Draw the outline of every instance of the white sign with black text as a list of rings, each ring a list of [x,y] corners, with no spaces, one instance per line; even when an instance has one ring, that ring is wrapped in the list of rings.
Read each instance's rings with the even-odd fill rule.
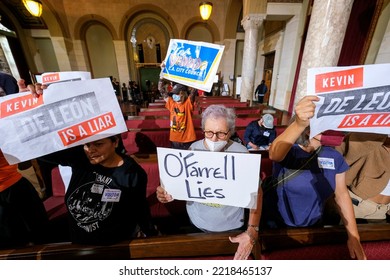
[[[157,148],[159,171],[161,184],[174,199],[199,202],[204,203],[212,203],[247,208],[256,208],[257,197],[260,178],[259,177],[261,160],[261,154],[218,152],[182,150],[163,148]]]

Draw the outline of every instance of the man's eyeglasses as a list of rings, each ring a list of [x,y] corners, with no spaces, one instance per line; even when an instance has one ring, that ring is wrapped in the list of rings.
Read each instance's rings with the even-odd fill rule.
[[[225,139],[230,131],[230,130],[227,132],[220,132],[222,131],[216,132],[208,131],[204,131],[204,133],[207,138],[211,138],[215,135],[216,135],[218,139]]]

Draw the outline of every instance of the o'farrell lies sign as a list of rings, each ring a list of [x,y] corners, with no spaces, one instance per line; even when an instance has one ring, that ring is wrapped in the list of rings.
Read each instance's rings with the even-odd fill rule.
[[[261,158],[260,154],[218,152],[183,150],[163,148],[157,148],[158,161],[160,178],[161,183],[167,191],[175,199],[218,205],[228,205],[247,208],[256,208],[257,196],[259,184],[259,177]]]

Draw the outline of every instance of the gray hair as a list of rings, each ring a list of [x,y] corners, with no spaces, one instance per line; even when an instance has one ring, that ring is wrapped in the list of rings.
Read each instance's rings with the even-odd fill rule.
[[[214,105],[210,105],[203,111],[201,124],[203,131],[205,128],[205,123],[207,119],[217,119],[222,118],[226,119],[229,129],[229,131],[233,134],[235,131],[235,122],[236,118],[235,111],[233,108],[228,108],[223,105],[219,104],[212,104]]]

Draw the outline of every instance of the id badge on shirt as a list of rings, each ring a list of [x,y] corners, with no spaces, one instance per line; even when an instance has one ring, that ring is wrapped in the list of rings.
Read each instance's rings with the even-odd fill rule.
[[[120,201],[121,191],[122,190],[114,189],[105,189],[102,196],[101,201],[106,202],[118,202]]]
[[[102,194],[104,187],[104,185],[100,184],[98,184],[94,183],[91,188],[91,192],[93,193]]]
[[[334,160],[333,158],[328,158],[318,157],[318,163],[320,168],[326,169],[330,169],[334,170],[335,169],[335,165]]]
[[[263,135],[266,137],[269,137],[270,136],[270,132],[268,131],[264,131]]]

